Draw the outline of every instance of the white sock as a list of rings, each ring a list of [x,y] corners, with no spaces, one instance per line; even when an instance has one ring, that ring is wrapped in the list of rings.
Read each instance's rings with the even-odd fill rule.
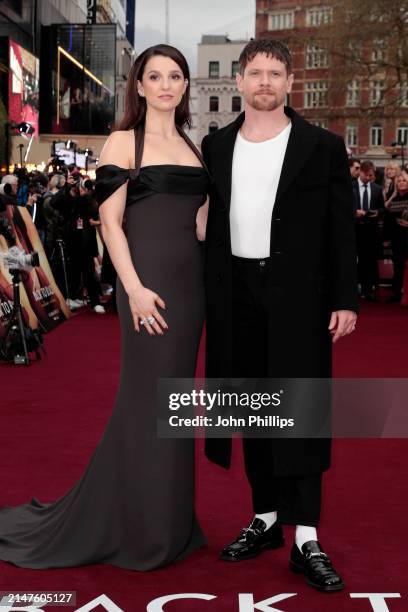
[[[260,514],[255,514],[255,517],[260,519],[264,521],[266,524],[266,529],[268,529],[276,522],[277,518],[277,513],[278,512],[274,511],[272,512]]]
[[[300,551],[304,543],[313,540],[317,540],[317,532],[315,527],[300,525],[296,525],[295,541]]]

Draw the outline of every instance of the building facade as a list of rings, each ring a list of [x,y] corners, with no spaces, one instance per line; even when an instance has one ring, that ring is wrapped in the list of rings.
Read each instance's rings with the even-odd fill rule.
[[[126,32],[134,32],[135,0],[36,0],[3,0],[0,4],[0,36],[2,48],[0,55],[0,168],[4,173],[7,161],[12,165],[22,163],[40,165],[50,159],[54,140],[72,138],[79,150],[92,150],[94,158],[98,156],[111,126],[122,118],[124,110],[124,96],[128,72],[135,58],[134,46],[126,39]],[[26,158],[29,140],[12,127],[22,121],[35,122],[35,132]],[[50,30],[58,32],[51,36]]]
[[[392,156],[404,159],[405,149],[395,143],[408,144],[408,87],[404,92],[400,103],[396,103],[396,89],[393,85],[394,75],[391,69],[392,59],[387,60],[386,54],[391,53],[392,41],[385,39],[387,28],[385,21],[383,28],[374,23],[375,18],[372,14],[373,36],[368,31],[370,16],[366,14],[361,25],[362,40],[358,40],[359,24],[354,22],[347,23],[347,15],[338,13],[338,3],[327,1],[307,0],[256,0],[256,37],[267,37],[281,39],[289,45],[293,58],[294,86],[287,102],[309,120],[344,137],[347,147],[354,156],[372,160],[381,168]],[[340,40],[336,28],[343,33],[343,45],[347,50],[343,57],[341,52],[335,52],[336,40]],[[317,41],[324,28],[327,38],[327,47]],[[347,26],[350,30],[350,39],[347,41]]]
[[[247,41],[243,40],[231,40],[226,36],[203,35],[201,41],[198,45],[198,56],[196,85],[197,107],[197,120],[196,143],[200,144],[203,137],[208,133],[224,126],[234,120],[243,108],[243,100],[241,95],[237,90],[235,76],[238,70],[238,64],[239,56]]]

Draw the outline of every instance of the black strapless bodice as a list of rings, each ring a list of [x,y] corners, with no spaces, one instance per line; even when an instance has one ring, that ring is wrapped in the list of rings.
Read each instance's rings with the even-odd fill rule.
[[[127,192],[126,206],[138,201],[152,194],[160,193],[203,195],[203,203],[207,196],[210,184],[210,178],[206,169],[202,167],[179,165],[163,164],[142,166],[138,174],[135,169],[125,169],[113,164],[106,164],[96,168],[96,176],[95,195],[99,206],[121,186],[129,180]]]

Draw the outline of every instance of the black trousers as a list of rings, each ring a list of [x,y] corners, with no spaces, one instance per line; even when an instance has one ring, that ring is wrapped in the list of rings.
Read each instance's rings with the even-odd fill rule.
[[[93,254],[86,250],[82,250],[78,244],[69,245],[68,252],[68,280],[70,288],[70,299],[78,299],[82,298],[81,291],[82,287],[86,288],[90,300],[90,304],[92,308],[100,303],[99,290],[99,285],[95,276],[95,267]]]
[[[233,376],[237,378],[255,378],[268,376],[268,326],[267,283],[270,266],[270,259],[246,259],[233,257]],[[273,457],[272,451],[274,442],[273,438],[251,438],[243,437],[243,448],[246,474],[252,490],[253,511],[258,514],[277,511],[279,521],[283,523],[317,526],[319,521],[321,501],[321,487],[322,473],[307,475],[278,477],[274,474]]]
[[[379,240],[378,227],[376,221],[368,223],[356,222],[356,243],[358,259],[358,279],[361,286],[363,295],[370,295],[379,282],[378,256],[379,254]]]

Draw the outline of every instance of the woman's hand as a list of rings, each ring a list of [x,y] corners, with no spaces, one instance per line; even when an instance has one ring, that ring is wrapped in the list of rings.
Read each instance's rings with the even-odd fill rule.
[[[163,330],[169,327],[157,309],[157,305],[164,309],[166,308],[165,304],[158,294],[142,286],[129,293],[129,303],[133,318],[136,331],[140,332],[141,321],[144,321],[143,325],[146,329],[150,336],[156,334],[163,335]],[[149,322],[149,317],[154,317],[154,321]]]
[[[385,204],[384,204],[386,208],[390,207],[390,206],[392,202],[396,196],[398,192],[396,188],[395,188],[392,194],[389,199],[385,201]]]

